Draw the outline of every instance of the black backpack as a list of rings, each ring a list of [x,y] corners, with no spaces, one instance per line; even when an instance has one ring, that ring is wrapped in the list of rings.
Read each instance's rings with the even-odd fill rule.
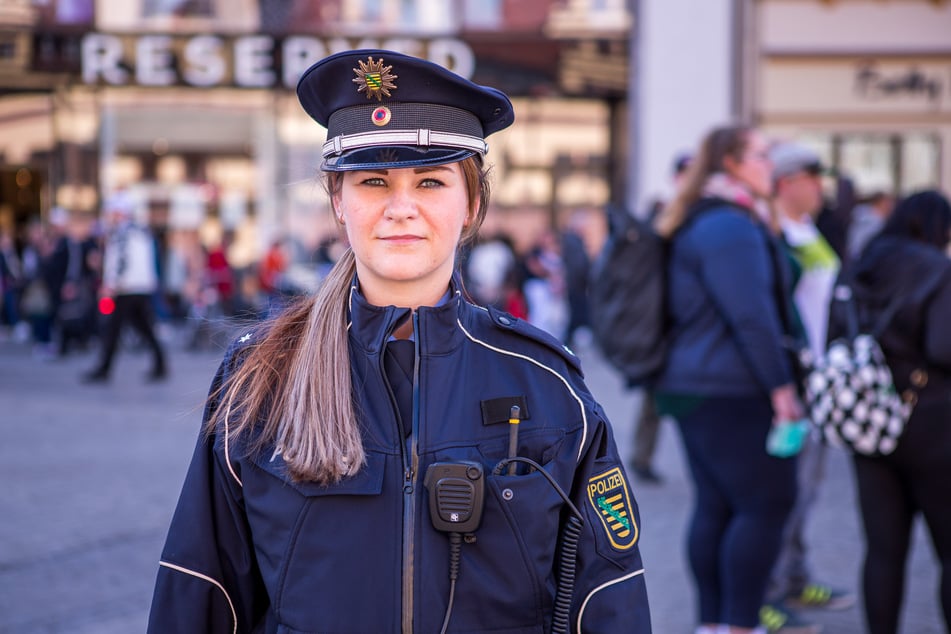
[[[670,337],[667,307],[667,280],[669,241],[655,231],[651,220],[634,217],[621,208],[608,206],[609,235],[592,267],[589,288],[590,323],[595,340],[607,361],[623,374],[630,386],[649,385],[662,369],[666,360]],[[682,231],[706,211],[729,204],[719,198],[702,198],[694,203],[677,232]]]
[[[667,241],[656,233],[648,220],[635,217],[622,208],[608,207],[609,236],[592,266],[589,284],[590,325],[596,342],[607,361],[624,375],[630,385],[648,384],[662,367],[666,359],[667,345],[666,287]]]

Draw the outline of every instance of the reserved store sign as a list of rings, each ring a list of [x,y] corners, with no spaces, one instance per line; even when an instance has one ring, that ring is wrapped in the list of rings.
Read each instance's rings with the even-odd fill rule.
[[[358,40],[301,36],[278,38],[267,35],[226,36],[206,34],[188,36],[170,35],[144,35],[132,36],[97,33],[89,33],[83,37],[81,47],[82,80],[85,84],[119,86],[132,85],[161,87],[165,86],[186,85],[204,88],[222,86],[249,88],[295,87],[299,78],[310,65],[328,55],[356,48],[385,48],[428,59],[452,70],[463,77],[470,78],[475,70],[475,55],[467,43],[454,37],[425,40],[410,38],[366,38]]]

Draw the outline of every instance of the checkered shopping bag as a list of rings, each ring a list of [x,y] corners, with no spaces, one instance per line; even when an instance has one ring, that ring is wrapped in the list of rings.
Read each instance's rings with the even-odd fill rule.
[[[894,451],[912,410],[912,404],[903,400],[895,387],[891,371],[879,344],[873,334],[863,333],[830,341],[825,355],[817,360],[801,359],[807,370],[804,383],[805,401],[811,419],[819,428],[822,437],[827,444],[870,456],[888,455]]]

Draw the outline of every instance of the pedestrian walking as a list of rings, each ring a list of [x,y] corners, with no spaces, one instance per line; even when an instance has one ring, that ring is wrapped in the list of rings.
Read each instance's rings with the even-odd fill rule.
[[[166,378],[167,370],[164,351],[153,330],[154,314],[153,296],[158,289],[158,275],[155,251],[155,242],[150,232],[134,220],[135,203],[128,193],[121,192],[106,200],[103,208],[109,227],[103,254],[103,274],[100,295],[114,301],[114,310],[109,316],[104,328],[99,359],[95,368],[81,377],[84,383],[100,383],[108,381],[122,332],[127,325],[133,327],[151,351],[152,357],[151,371],[146,375],[146,381],[159,381]]]
[[[588,281],[591,267],[591,263],[582,234],[582,228],[586,217],[577,212],[560,233],[560,250],[564,267],[565,290],[568,312],[568,321],[561,339],[567,346],[576,346],[576,335],[580,330],[590,328],[588,296]]]
[[[569,309],[567,293],[565,265],[561,248],[561,242],[554,230],[545,230],[537,238],[534,244],[524,258],[524,267],[526,274],[522,287],[528,307],[528,321],[540,329],[560,339],[564,336],[569,320]]]
[[[14,340],[19,336],[17,331],[28,327],[20,318],[20,301],[25,283],[21,256],[17,249],[13,233],[4,226],[0,226],[0,290],[2,294],[0,301],[0,325],[3,329],[0,333],[5,338],[8,333]]]
[[[431,62],[385,50],[356,50],[325,57],[302,75],[297,92],[304,110],[329,132],[322,167],[333,210],[351,244],[316,292],[236,340],[214,380],[199,441],[163,551],[149,625],[149,632],[251,632],[374,632],[519,631],[650,632],[650,618],[639,547],[640,519],[607,419],[583,382],[577,358],[554,338],[509,315],[466,302],[455,270],[459,244],[474,237],[489,206],[484,166],[485,137],[512,124],[514,110],[505,94],[470,82]]]
[[[631,456],[631,466],[634,476],[640,481],[647,484],[661,484],[664,480],[654,466],[654,457],[661,425],[661,417],[658,413],[652,387],[647,384],[639,384],[628,381],[630,387],[640,392],[639,406],[636,411],[634,423],[633,449]],[[672,165],[672,181],[675,193],[682,186],[692,158],[691,153],[679,153],[675,158]],[[648,209],[648,220],[653,222],[664,206],[664,200],[657,199]]]
[[[741,126],[717,128],[706,136],[688,168],[683,186],[656,219],[657,231],[671,241],[667,284],[671,339],[668,357],[655,386],[660,411],[676,418],[696,492],[688,533],[687,552],[699,599],[697,633],[714,634],[726,626],[731,634],[752,632],[757,628],[771,570],[779,552],[783,528],[796,497],[796,460],[767,454],[767,439],[774,426],[803,417],[790,363],[782,347],[783,321],[775,293],[787,291],[788,277],[773,254],[774,246],[764,202],[771,192],[771,167],[766,139],[756,129]]]
[[[26,230],[27,239],[21,254],[21,271],[24,283],[19,299],[18,313],[28,321],[33,348],[33,357],[43,360],[51,360],[57,357],[53,340],[53,330],[55,311],[58,305],[58,278],[52,257],[54,252],[55,243],[49,226],[36,221],[29,224]]]
[[[87,227],[83,227],[77,218],[65,210],[60,210],[65,214],[63,232],[54,249],[53,259],[56,263],[60,283],[58,289],[58,307],[55,313],[55,323],[58,334],[58,357],[65,357],[75,347],[85,349],[96,330],[96,294],[98,282],[98,274],[92,266],[99,258],[97,240],[90,235]]]
[[[927,525],[940,566],[939,598],[946,629],[951,629],[951,497],[951,332],[947,325],[951,317],[951,260],[947,255],[951,226],[951,207],[946,197],[936,191],[923,191],[900,201],[879,235],[871,240],[854,266],[851,287],[862,318],[861,329],[877,323],[896,300],[894,316],[878,339],[898,390],[915,406],[893,453],[876,457],[854,454],[853,461],[866,544],[862,573],[865,620],[868,634],[896,634],[903,600],[906,567],[914,517],[921,515]],[[848,318],[835,301],[830,320],[830,339],[848,333]]]

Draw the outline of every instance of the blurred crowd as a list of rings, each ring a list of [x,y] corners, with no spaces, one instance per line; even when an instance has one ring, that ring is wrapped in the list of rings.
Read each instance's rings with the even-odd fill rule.
[[[233,232],[202,228],[183,230],[151,225],[141,204],[124,191],[105,200],[97,214],[74,212],[58,207],[51,209],[47,218],[34,220],[17,232],[0,226],[0,338],[31,344],[35,358],[47,361],[109,345],[110,331],[129,346],[148,344],[150,330],[160,342],[174,341],[191,350],[224,345],[234,325],[272,315],[294,297],[313,290],[343,248],[336,236],[328,236],[312,251],[282,235],[273,239],[258,259],[232,257]],[[147,301],[127,315],[122,315],[122,296],[146,297]],[[117,321],[126,321],[132,328],[124,330]],[[155,367],[157,375],[164,374],[165,368]],[[103,351],[101,357],[115,353]]]
[[[951,335],[944,324],[951,316],[951,205],[942,191],[921,191],[899,198],[885,190],[857,196],[848,174],[833,173],[808,146],[769,137],[752,126],[725,126],[710,131],[693,151],[675,160],[673,196],[646,211],[666,245],[666,308],[668,351],[663,369],[640,386],[643,393],[631,461],[632,474],[646,484],[663,482],[651,460],[661,417],[670,417],[677,427],[694,485],[693,512],[687,528],[686,550],[697,594],[697,634],[814,634],[822,630],[808,618],[808,610],[850,608],[861,596],[866,632],[896,634],[905,590],[904,574],[913,520],[922,515],[930,531],[942,571],[938,597],[947,625],[951,620],[951,433]],[[809,514],[822,486],[827,446],[805,403],[804,370],[795,348],[809,350],[811,358],[826,358],[829,342],[857,331],[877,338],[897,390],[912,412],[894,450],[851,454],[866,542],[865,556],[859,567],[860,589],[835,588],[814,577],[805,536]],[[788,429],[804,430],[796,441],[775,439]],[[859,308],[852,314],[840,307],[846,299]],[[864,420],[857,404],[848,416]]]
[[[581,230],[570,225],[561,230],[549,229],[539,234],[526,250],[520,252],[516,247],[514,238],[502,232],[481,236],[479,240],[465,252],[461,265],[461,270],[467,290],[475,303],[485,306],[492,306],[534,324],[567,345],[590,336],[586,329],[588,325],[588,312],[587,287],[591,262]]]

